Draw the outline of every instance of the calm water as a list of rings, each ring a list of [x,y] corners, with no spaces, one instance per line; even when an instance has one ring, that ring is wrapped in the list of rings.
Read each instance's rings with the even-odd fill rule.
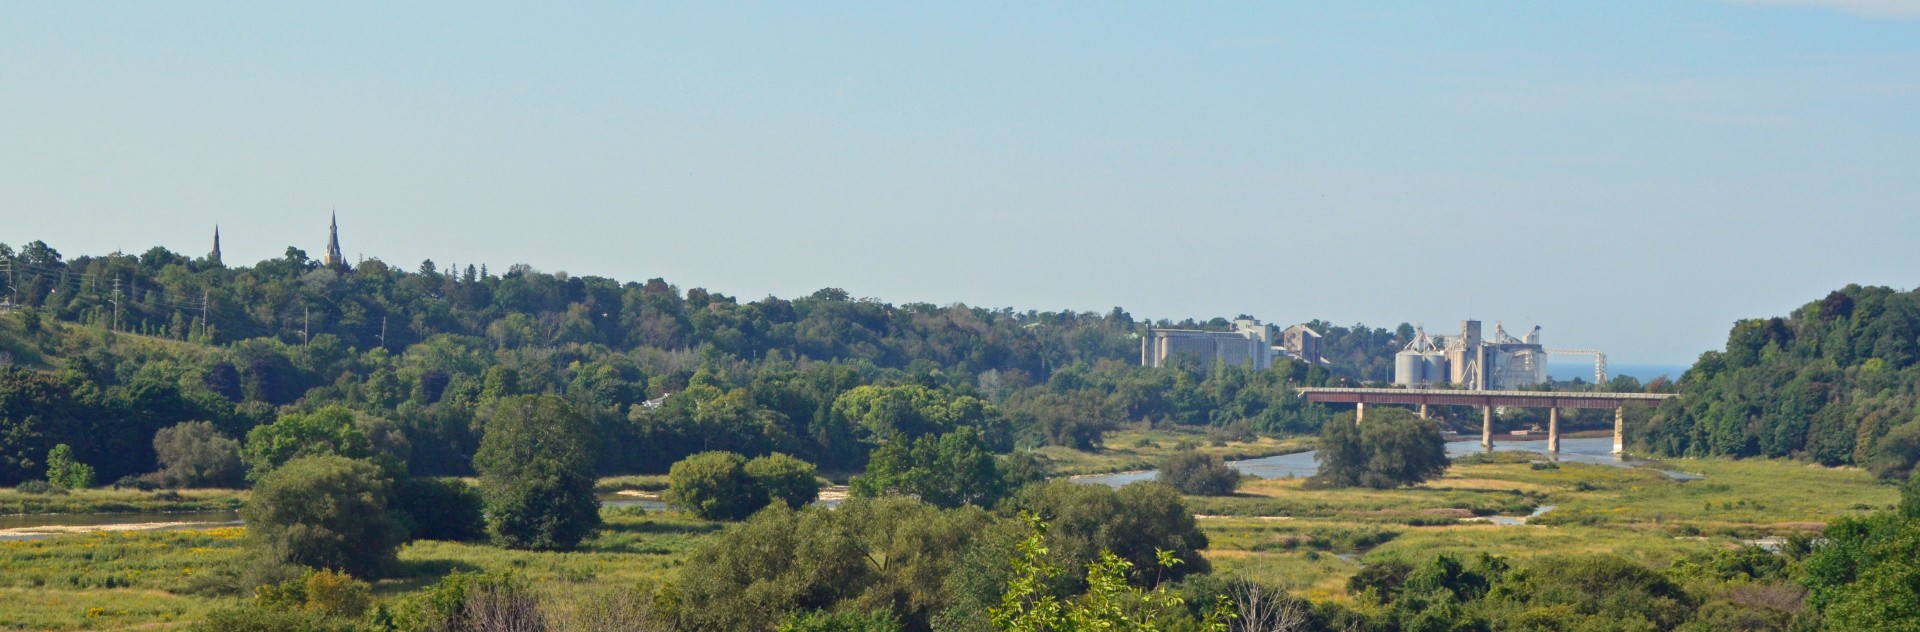
[[[1312,476],[1319,470],[1314,451],[1235,461],[1228,464],[1245,474],[1268,478],[1292,478]],[[1564,462],[1586,463],[1625,467],[1646,467],[1660,470],[1658,462],[1619,459],[1611,454],[1612,437],[1595,438],[1563,439],[1558,460]],[[1151,480],[1157,475],[1156,470],[1081,477],[1073,479],[1078,482],[1119,486],[1142,480]],[[1546,440],[1496,442],[1495,451],[1546,452]],[[1483,452],[1477,438],[1446,443],[1448,455],[1455,458]],[[1659,470],[1678,480],[1694,480],[1700,476],[1677,471]]]

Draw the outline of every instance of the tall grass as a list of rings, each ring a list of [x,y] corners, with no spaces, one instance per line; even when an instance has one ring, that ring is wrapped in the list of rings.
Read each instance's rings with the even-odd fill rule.
[[[248,492],[241,490],[207,489],[145,492],[134,490],[95,489],[77,490],[64,494],[25,494],[13,489],[0,489],[0,515],[31,514],[146,513],[228,511],[237,510],[245,501]]]
[[[1108,431],[1102,437],[1103,448],[1091,452],[1056,446],[1043,447],[1037,451],[1047,459],[1056,475],[1071,476],[1136,471],[1156,468],[1169,456],[1184,449],[1191,449],[1208,454],[1217,454],[1228,460],[1255,458],[1301,452],[1313,449],[1313,437],[1258,437],[1252,442],[1229,441],[1214,446],[1205,433],[1197,430],[1130,430]]]

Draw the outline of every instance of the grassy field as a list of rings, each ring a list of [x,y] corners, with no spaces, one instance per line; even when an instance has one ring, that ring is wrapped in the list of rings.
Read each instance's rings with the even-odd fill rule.
[[[0,489],[0,515],[37,514],[193,512],[238,510],[248,496],[246,490],[204,489],[148,492],[100,488],[49,494],[25,494],[12,489]]]
[[[69,630],[159,627],[198,619],[217,607],[240,604],[244,596],[233,592],[234,577],[245,577],[252,562],[243,546],[244,528],[224,528],[198,531],[97,532],[33,540],[0,542],[0,629]],[[670,577],[695,545],[724,526],[678,514],[611,510],[604,512],[605,528],[576,551],[564,553],[513,551],[482,544],[424,541],[407,544],[400,552],[401,568],[396,576],[374,584],[375,595],[388,599],[430,585],[453,571],[509,570],[550,594],[566,594],[597,587],[629,588],[657,583]]]
[[[1231,441],[1215,446],[1204,433],[1192,431],[1127,429],[1103,434],[1103,448],[1095,452],[1085,452],[1057,446],[1042,447],[1038,452],[1048,459],[1056,475],[1067,476],[1135,471],[1155,468],[1166,458],[1186,446],[1204,453],[1217,454],[1229,460],[1263,457],[1307,451],[1313,448],[1314,437],[1292,437],[1281,439],[1263,436],[1251,441]]]
[[[216,606],[236,598],[215,596],[210,580],[223,571],[232,571],[243,556],[241,528],[228,528],[203,531],[102,532],[27,541],[0,541],[0,629],[114,629],[197,619]]]
[[[1212,543],[1208,555],[1218,573],[1255,578],[1318,600],[1345,600],[1345,582],[1365,561],[1396,557],[1416,559],[1444,552],[1469,557],[1483,553],[1518,558],[1544,554],[1612,552],[1658,568],[1691,553],[1737,546],[1745,539],[1812,531],[1831,519],[1885,508],[1897,499],[1897,489],[1875,483],[1862,471],[1814,467],[1791,461],[1678,460],[1665,466],[1707,477],[1682,483],[1650,470],[1567,463],[1539,466],[1520,453],[1458,461],[1445,477],[1417,487],[1391,490],[1313,490],[1297,479],[1250,480],[1235,497],[1189,499]],[[70,630],[174,627],[243,598],[232,586],[253,567],[242,544],[243,529],[75,534],[38,540],[0,542],[0,629]],[[400,550],[401,572],[374,585],[376,596],[389,599],[428,585],[455,571],[510,570],[549,594],[650,586],[671,578],[691,551],[725,526],[676,513],[620,509],[603,511],[606,527],[577,551],[565,553],[511,551],[482,544],[418,541]],[[659,484],[653,476],[602,481],[608,489],[646,489]],[[1555,509],[1518,526],[1487,523],[1488,516],[1520,517],[1550,504]],[[1149,459],[1155,448],[1131,449],[1132,458]],[[106,498],[137,492],[75,493]],[[1154,442],[1169,436],[1139,435]]]
[[[406,570],[402,578],[385,580],[376,585],[376,593],[397,594],[430,584],[451,571],[510,570],[542,589],[561,590],[582,583],[605,583],[628,587],[666,580],[700,541],[725,527],[724,523],[706,522],[678,512],[643,512],[636,509],[603,510],[604,528],[574,552],[556,553],[509,550],[484,544],[431,541],[410,542],[399,553]]]
[[[1790,461],[1700,459],[1669,462],[1667,468],[1704,475],[1706,479],[1681,483],[1653,470],[1566,463],[1536,467],[1527,455],[1501,454],[1486,463],[1474,458],[1455,465],[1444,478],[1413,488],[1390,490],[1309,490],[1298,480],[1252,480],[1234,498],[1190,498],[1212,543],[1208,555],[1218,571],[1263,580],[1316,599],[1345,600],[1344,584],[1365,560],[1389,557],[1416,559],[1444,552],[1468,558],[1483,553],[1518,558],[1551,553],[1616,553],[1659,569],[1688,553],[1738,546],[1746,539],[1812,532],[1835,518],[1881,510],[1898,499],[1896,488],[1877,484],[1863,471],[1817,467]],[[1486,515],[1520,516],[1550,504],[1554,509],[1517,527],[1486,522]]]

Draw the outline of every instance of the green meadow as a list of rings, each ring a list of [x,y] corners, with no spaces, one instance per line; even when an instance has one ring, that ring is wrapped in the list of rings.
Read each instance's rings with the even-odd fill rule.
[[[1299,479],[1249,480],[1235,496],[1187,499],[1212,541],[1208,554],[1218,572],[1261,580],[1317,600],[1347,600],[1346,581],[1367,561],[1395,557],[1417,559],[1441,553],[1522,558],[1545,554],[1610,552],[1659,568],[1690,553],[1735,547],[1753,539],[1813,533],[1828,520],[1883,509],[1897,500],[1897,489],[1876,483],[1864,471],[1817,467],[1786,460],[1675,459],[1663,467],[1703,475],[1703,480],[1677,482],[1654,470],[1567,463],[1547,465],[1523,455],[1461,459],[1440,479],[1412,488],[1314,490]],[[242,527],[192,531],[95,532],[0,543],[0,629],[68,630],[176,627],[249,597],[232,588],[250,579]],[[508,550],[486,544],[418,541],[401,549],[399,573],[374,584],[375,597],[389,600],[423,587],[454,571],[509,570],[548,595],[576,595],[601,590],[646,590],[672,580],[688,554],[727,525],[676,513],[623,508],[602,511],[606,525],[577,551],[561,553]],[[52,499],[78,507],[140,503],[140,492],[89,491]],[[182,502],[229,506],[241,500],[232,492],[182,492]],[[652,476],[603,480],[605,490],[658,488]],[[1122,433],[1108,444],[1179,441],[1183,435]],[[1072,462],[1084,465],[1151,454],[1145,446],[1120,454],[1088,454]],[[1267,439],[1256,444],[1207,447],[1230,450],[1286,449],[1300,444]],[[1554,509],[1518,525],[1492,523],[1491,518],[1519,518],[1550,504]],[[11,491],[0,492],[0,502],[19,502]]]

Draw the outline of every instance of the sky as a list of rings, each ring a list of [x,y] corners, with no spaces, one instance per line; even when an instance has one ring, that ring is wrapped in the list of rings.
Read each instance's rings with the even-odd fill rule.
[[[1416,323],[1449,334],[1466,318],[1503,322],[1517,334],[1539,324],[1548,347],[1601,348],[1616,363],[1682,364],[1722,344],[1734,319],[1781,315],[1850,283],[1913,288],[1920,250],[1920,0],[1612,1],[1588,3],[478,3],[0,3],[0,243],[44,240],[69,256],[153,248],[203,255],[217,223],[229,264],[280,256],[289,245],[321,255],[329,213],[338,211],[345,254],[404,266],[527,263],[540,270],[703,287],[747,300],[832,287],[893,302],[1104,311],[1119,306],[1144,319],[1253,315],[1271,322]]]

